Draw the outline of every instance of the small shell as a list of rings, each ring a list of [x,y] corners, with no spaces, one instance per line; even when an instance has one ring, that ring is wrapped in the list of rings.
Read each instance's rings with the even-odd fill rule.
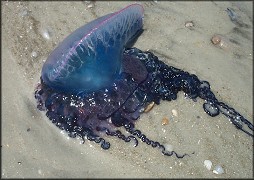
[[[213,163],[209,160],[205,160],[204,162],[204,166],[209,170],[211,170],[212,164]]]
[[[162,125],[167,125],[169,123],[169,119],[166,117],[165,116],[162,120]]]
[[[149,112],[154,106],[156,104],[153,102],[152,101],[149,105],[148,104],[144,110],[145,113]]]
[[[173,116],[177,117],[178,115],[178,114],[177,110],[173,109],[172,112]]]
[[[216,45],[220,43],[221,41],[221,37],[218,35],[214,35],[211,40],[214,45]]]
[[[216,46],[225,50],[229,50],[231,47],[230,48],[231,44],[230,41],[225,37],[221,35],[218,34],[214,35],[211,39],[212,43]]]
[[[34,51],[31,53],[31,57],[36,58],[38,55],[36,51]]]
[[[49,29],[43,29],[41,33],[44,39],[49,40],[51,37],[51,33]]]
[[[224,172],[223,168],[219,165],[216,165],[213,171],[213,173],[218,174],[223,174]]]
[[[91,8],[95,7],[94,6],[94,4],[90,4],[86,7]]]
[[[189,28],[193,28],[194,26],[194,25],[193,21],[188,21],[185,23],[185,27]]]

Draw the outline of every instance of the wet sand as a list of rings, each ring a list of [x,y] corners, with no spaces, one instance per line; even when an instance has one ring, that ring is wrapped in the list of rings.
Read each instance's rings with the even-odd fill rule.
[[[2,147],[2,178],[150,178],[253,178],[253,139],[235,128],[226,117],[220,115],[213,118],[208,116],[203,109],[203,100],[199,99],[195,102],[184,97],[180,92],[176,101],[164,102],[152,109],[149,113],[143,114],[135,126],[150,138],[172,147],[179,154],[187,153],[191,156],[179,160],[175,156],[167,157],[162,155],[158,149],[154,149],[140,142],[138,147],[132,147],[133,143],[127,143],[112,137],[105,137],[111,144],[111,148],[106,151],[102,150],[99,145],[87,141],[81,145],[79,139],[70,139],[50,122],[44,113],[36,109],[36,103],[34,97],[34,89],[39,80],[42,66],[48,55],[64,38],[77,28],[96,18],[119,10],[132,2],[98,2],[91,4],[84,2],[1,2],[2,8]],[[145,9],[144,32],[139,38],[135,45],[138,49],[151,51],[167,64],[171,65],[197,75],[202,80],[207,80],[218,99],[230,105],[249,120],[253,122],[253,36],[253,14],[251,2],[155,2],[141,2]],[[226,38],[227,46],[220,48],[213,45],[210,40],[214,34],[221,34]],[[238,16],[238,23],[233,23],[225,10],[228,8],[234,9]],[[212,172],[215,165],[221,165],[226,173],[217,175]],[[203,163],[206,159],[211,160],[213,165],[210,171],[205,168]],[[168,125],[163,126],[161,122],[164,116],[170,120]],[[192,21],[195,27],[189,28],[185,27],[186,21]],[[178,113],[177,117],[171,113],[174,108]]]

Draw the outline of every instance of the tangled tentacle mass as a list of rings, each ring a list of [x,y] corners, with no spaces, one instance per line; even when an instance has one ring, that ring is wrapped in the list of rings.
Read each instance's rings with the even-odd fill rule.
[[[183,91],[189,98],[194,99],[199,97],[205,100],[203,107],[205,112],[212,117],[221,113],[231,120],[235,127],[248,135],[253,137],[253,125],[238,112],[224,103],[217,100],[207,81],[200,81],[197,76],[168,65],[161,61],[152,53],[148,51],[144,52],[136,48],[129,48],[124,51],[123,67],[119,76],[114,80],[110,86],[101,89],[97,91],[89,92],[81,92],[76,94],[57,91],[45,84],[42,78],[36,89],[35,94],[38,109],[46,112],[47,117],[59,128],[66,131],[70,137],[74,138],[78,136],[85,140],[93,141],[100,144],[103,149],[110,149],[110,143],[104,140],[103,136],[114,136],[126,142],[133,141],[136,147],[138,144],[138,139],[150,146],[156,147],[165,155],[170,156],[175,154],[177,158],[181,158],[189,154],[179,155],[175,151],[168,152],[163,145],[156,141],[151,140],[139,130],[135,129],[135,122],[140,116],[146,106],[152,102],[159,104],[161,100],[176,100],[178,91]],[[126,136],[116,129],[122,126],[130,135]]]

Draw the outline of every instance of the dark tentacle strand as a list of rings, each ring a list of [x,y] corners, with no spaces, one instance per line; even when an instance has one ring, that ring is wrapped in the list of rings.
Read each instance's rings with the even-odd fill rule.
[[[110,147],[110,143],[106,141],[105,140],[105,139],[100,137],[97,135],[90,133],[88,134],[87,134],[86,138],[90,141],[94,141],[96,143],[101,143],[101,147],[105,150],[109,149]]]
[[[127,137],[124,135],[118,130],[114,132],[110,132],[108,129],[106,132],[107,135],[112,136],[116,136],[120,139],[124,140],[126,142],[130,142],[132,140],[136,141],[135,142],[134,147],[138,146],[138,140],[133,136],[127,136]]]
[[[229,106],[222,102],[220,102],[216,99],[215,95],[211,91],[209,83],[205,81],[201,82],[207,85],[203,86],[202,84],[200,87],[200,96],[203,100],[204,99],[210,103],[208,103],[203,104],[205,105],[203,106],[205,111],[208,114],[213,117],[214,116],[218,115],[220,111],[223,115],[224,115],[229,118],[231,122],[235,125],[236,128],[242,131],[250,136],[254,137],[253,132],[254,131],[253,124],[252,124],[233,108]],[[209,112],[214,111],[216,111],[215,115],[214,115]],[[213,107],[212,111],[210,105],[211,106]],[[209,104],[209,108],[208,105],[208,104]]]
[[[101,149],[102,147],[105,151],[106,150],[110,148],[110,143],[108,142],[103,138],[95,134],[89,129],[84,128],[80,127],[77,127],[76,130],[73,131],[69,133],[69,135],[70,137],[75,138],[77,136],[79,136],[83,141],[84,144],[85,140],[85,136],[86,138],[86,139],[90,141],[94,141],[96,143],[101,144]]]
[[[126,130],[127,131],[131,134],[139,138],[143,143],[144,141],[147,145],[151,145],[154,148],[158,147],[161,151],[163,155],[169,156],[173,156],[171,155],[175,154],[177,158],[182,158],[186,156],[190,156],[187,154],[180,155],[178,154],[174,151],[166,151],[165,147],[158,142],[156,141],[150,140],[150,139],[145,136],[147,135],[141,134],[143,133],[139,130],[136,130],[134,124],[132,123],[127,123],[129,124],[125,124],[124,126]]]
[[[250,136],[254,137],[253,134],[253,124],[246,119],[235,110],[227,105],[221,102],[219,102],[210,88],[210,84],[206,81],[200,81],[197,76],[171,66],[167,65],[158,59],[153,53],[149,52],[143,52],[136,48],[126,49],[125,53],[129,55],[137,57],[146,67],[149,75],[150,75],[142,87],[146,87],[143,90],[140,86],[138,89],[139,92],[143,92],[143,97],[147,97],[142,101],[148,102],[148,103],[152,101],[159,105],[161,99],[170,101],[171,100],[176,100],[178,91],[183,91],[189,98],[194,99],[198,97],[202,98],[206,101],[203,106],[205,112],[209,115],[213,117],[219,115],[220,112],[231,120],[231,121],[236,127],[236,128],[241,130]]]
[[[237,128],[249,135],[253,137],[254,137],[253,133],[254,129],[252,124],[239,113],[232,108],[222,102],[218,102],[218,104],[217,105],[221,113],[223,114],[230,119],[230,120],[236,127]]]
[[[105,131],[108,136],[115,136],[122,140],[124,140],[126,142],[131,142],[129,141],[134,140],[135,142],[134,147],[138,146],[138,140],[133,136],[125,136],[125,135],[121,133],[122,132],[118,130],[114,131],[110,131],[109,129],[105,128],[99,128],[98,126],[97,131]]]
[[[75,117],[69,118],[59,115],[57,112],[51,111],[53,102],[48,103],[46,106],[48,110],[46,114],[49,119],[59,128],[62,130],[65,130],[68,134],[69,137],[74,138],[78,136],[83,140],[83,144],[85,142],[85,138],[90,141],[94,141],[94,142],[99,144],[100,143],[102,148],[105,150],[109,149],[110,147],[110,143],[105,141],[105,139],[95,134],[94,134],[92,130],[88,128],[79,126],[77,125]],[[59,110],[61,107],[60,105],[57,109]],[[48,98],[48,102],[49,100],[51,98]]]

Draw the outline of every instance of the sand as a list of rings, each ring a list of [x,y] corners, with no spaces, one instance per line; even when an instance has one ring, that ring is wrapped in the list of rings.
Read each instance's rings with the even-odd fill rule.
[[[105,137],[111,144],[111,148],[105,152],[97,144],[87,141],[81,145],[79,139],[70,139],[47,119],[44,112],[37,110],[34,95],[34,89],[39,80],[42,65],[51,51],[68,35],[77,28],[96,18],[123,8],[132,2],[98,2],[94,3],[84,2],[1,2],[2,10],[2,155],[1,178],[145,178],[253,178],[253,138],[236,129],[223,114],[213,118],[208,116],[202,108],[203,100],[199,99],[195,102],[184,97],[183,93],[179,93],[177,100],[170,102],[163,102],[155,107],[148,113],[143,114],[135,126],[152,139],[167,145],[180,154],[187,153],[191,155],[179,160],[175,156],[167,157],[162,155],[158,149],[154,149],[140,142],[138,147],[133,147],[131,143],[127,143],[112,137]],[[200,79],[209,81],[212,89],[218,99],[233,107],[253,123],[253,37],[253,19],[252,2],[192,2],[142,1],[145,10],[144,31],[134,46],[140,49],[151,51],[167,64],[171,65],[197,75]],[[220,48],[215,46],[211,43],[211,39],[214,34],[222,34],[226,43]],[[232,22],[226,11],[227,8],[232,8],[238,15],[236,23]],[[218,175],[211,172],[216,165],[221,165],[226,173]],[[211,160],[213,165],[210,171],[204,167],[204,160]],[[195,24],[193,28],[184,27],[187,21],[191,21]],[[164,117],[169,119],[169,124],[163,126],[161,122]],[[173,116],[172,110],[176,110],[179,116]]]

